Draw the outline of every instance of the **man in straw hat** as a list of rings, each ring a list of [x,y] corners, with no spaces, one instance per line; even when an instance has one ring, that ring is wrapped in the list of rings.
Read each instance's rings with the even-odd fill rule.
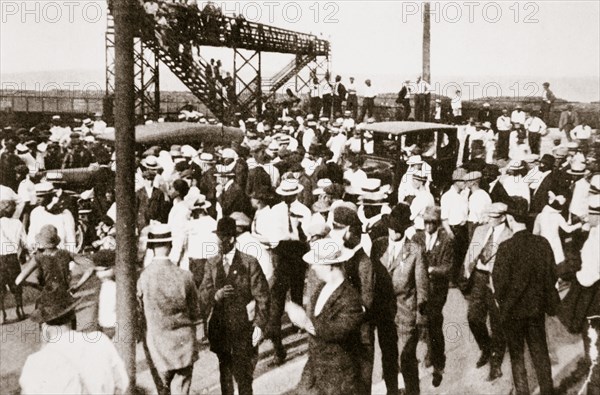
[[[559,296],[555,286],[557,279],[554,257],[550,244],[541,236],[532,235],[525,227],[528,216],[528,204],[525,199],[515,196],[508,208],[506,217],[508,224],[514,235],[498,247],[492,278],[495,302],[499,309],[500,318],[507,341],[511,361],[514,385],[517,393],[529,393],[529,388],[525,363],[523,345],[526,341],[534,365],[541,394],[553,394],[553,386],[551,366],[548,350],[545,323],[545,314],[554,315],[560,302]]]
[[[501,366],[506,346],[506,341],[504,336],[498,308],[494,301],[490,280],[495,266],[496,254],[499,244],[513,236],[511,230],[506,224],[506,216],[507,206],[503,203],[493,203],[488,210],[488,223],[477,227],[474,231],[464,263],[464,279],[461,283],[461,288],[463,292],[470,295],[467,316],[471,331],[481,351],[481,355],[476,364],[477,368],[483,367],[490,361],[490,369],[487,381],[493,381],[502,375]],[[486,325],[488,314],[490,318],[491,336]]]
[[[61,204],[53,185],[48,182],[42,182],[35,185],[35,189],[37,198],[37,206],[31,211],[30,218],[30,222],[27,239],[28,245],[30,250],[35,250],[36,236],[44,226],[49,224],[55,227],[60,241],[59,248],[65,248],[74,253],[76,248],[75,221],[72,213]]]
[[[188,222],[186,229],[186,237],[185,248],[189,261],[189,270],[192,272],[196,286],[199,287],[202,281],[204,274],[206,259],[212,255],[217,253],[217,239],[214,233],[216,229],[217,223],[215,219],[209,215],[208,210],[212,205],[202,193],[196,199],[191,209],[191,218]]]
[[[201,299],[204,307],[211,311],[208,326],[208,336],[211,350],[218,355],[219,363],[221,393],[229,395],[234,393],[233,379],[235,379],[240,394],[252,394],[253,373],[258,354],[258,348],[268,321],[270,299],[268,283],[257,260],[253,257],[238,250],[236,246],[237,233],[235,220],[229,217],[225,217],[218,221],[216,232],[218,239],[218,253],[208,259],[204,277],[200,290]]]
[[[139,232],[146,227],[152,220],[164,223],[168,222],[168,216],[171,208],[171,204],[166,193],[155,185],[155,181],[162,168],[155,156],[151,155],[143,159],[140,164],[143,179],[142,182],[143,187],[136,191],[137,227]]]
[[[435,201],[433,196],[425,186],[429,175],[422,170],[412,174],[412,181],[415,192],[415,196],[410,205],[411,213],[411,219],[414,223],[414,228],[418,230],[423,230],[424,226],[423,215],[426,208],[435,205]]]
[[[177,267],[169,259],[172,242],[171,230],[167,225],[159,224],[148,228],[147,247],[153,251],[153,260],[141,273],[137,283],[137,294],[145,324],[144,345],[148,362],[152,368],[153,378],[159,394],[189,394],[194,363],[198,358],[197,353],[196,326],[201,317],[196,288],[192,274]]]
[[[38,300],[36,309],[30,317],[32,321],[40,325],[42,344],[41,350],[29,356],[24,364],[19,381],[22,393],[33,394],[65,393],[72,394],[98,394],[102,393],[123,394],[128,390],[129,380],[125,366],[110,339],[100,332],[76,332],[73,324],[76,306],[82,300],[75,300],[65,289],[57,288],[42,292]]]
[[[352,257],[353,251],[344,247],[339,239],[323,238],[312,243],[311,248],[302,258],[310,266],[316,275],[323,283],[311,297],[308,312],[297,304],[291,302],[286,305],[286,310],[292,322],[309,333],[309,351],[308,360],[304,368],[301,380],[297,388],[298,393],[321,393],[325,394],[342,393],[369,393],[371,388],[365,388],[361,376],[360,352],[361,348],[361,334],[360,330],[364,315],[360,295],[345,277],[343,264]]]
[[[466,185],[470,192],[469,199],[468,229],[469,233],[469,239],[470,239],[476,227],[483,224],[488,220],[486,218],[489,207],[492,203],[491,199],[488,193],[479,186],[482,178],[482,173],[478,171],[474,171],[466,174],[467,185]]]
[[[360,293],[363,306],[365,310],[365,321],[361,326],[361,350],[360,354],[361,378],[366,389],[371,388],[374,351],[374,332],[377,328],[382,357],[383,375],[388,393],[398,393],[398,372],[397,333],[394,321],[396,313],[396,300],[391,278],[387,270],[378,260],[372,261],[366,253],[361,243],[362,233],[362,225],[355,210],[342,206],[335,209],[333,214],[334,220],[334,228],[341,228],[344,232],[338,233],[338,237],[342,240],[344,247],[352,251],[352,257],[342,264],[347,281]]]
[[[404,381],[407,394],[418,394],[420,390],[418,366],[416,350],[420,333],[426,329],[427,322],[425,317],[429,290],[429,280],[421,246],[417,243],[407,238],[405,234],[406,230],[413,225],[410,219],[410,208],[404,204],[398,204],[392,211],[387,220],[388,236],[379,239],[374,242],[371,254],[372,260],[378,259],[387,269],[392,279],[393,287],[396,296],[397,312],[395,319],[398,333],[398,351],[400,355],[400,368]]]
[[[274,234],[278,236],[280,241],[274,251],[277,256],[278,265],[275,270],[272,291],[272,305],[269,328],[269,337],[273,342],[275,349],[274,364],[282,364],[287,356],[282,344],[281,333],[281,317],[284,311],[286,296],[289,288],[292,301],[298,305],[302,304],[306,267],[301,258],[308,248],[307,241],[308,228],[312,212],[304,205],[298,201],[298,195],[304,188],[296,179],[284,179],[276,191],[283,201],[271,207],[271,220]]]

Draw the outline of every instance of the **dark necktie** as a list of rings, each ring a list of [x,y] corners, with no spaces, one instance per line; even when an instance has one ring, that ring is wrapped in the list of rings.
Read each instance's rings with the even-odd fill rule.
[[[291,218],[292,213],[291,210],[291,205],[288,205],[288,228],[290,233],[293,233],[293,228]]]
[[[492,229],[492,232],[489,237],[484,246],[480,255],[480,259],[482,263],[482,264],[487,265],[490,260],[491,260],[493,252],[493,236],[494,232]]]

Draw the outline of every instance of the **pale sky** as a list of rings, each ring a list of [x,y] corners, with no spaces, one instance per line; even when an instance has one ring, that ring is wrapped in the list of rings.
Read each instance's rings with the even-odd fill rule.
[[[551,81],[558,96],[576,100],[599,100],[600,64],[600,3],[596,1],[480,2],[475,1],[441,2],[432,1],[432,24],[431,67],[433,83],[497,82],[505,91],[517,83],[521,92],[523,83]],[[216,2],[229,14],[242,11],[249,20],[268,23],[303,32],[321,33],[332,42],[332,72],[346,77],[353,74],[359,79],[370,77],[377,91],[397,91],[402,80],[415,78],[421,68],[422,28],[420,2],[378,1]],[[20,1],[0,0],[2,21],[0,29],[0,70],[2,74],[71,70],[92,70],[102,77],[105,63],[104,36],[106,25],[106,6],[104,1]],[[263,59],[263,71],[274,73],[291,58],[285,56],[265,55]],[[206,50],[203,56],[222,58],[225,70],[232,67],[231,50]],[[163,82],[167,89],[179,89],[172,77],[164,74]]]

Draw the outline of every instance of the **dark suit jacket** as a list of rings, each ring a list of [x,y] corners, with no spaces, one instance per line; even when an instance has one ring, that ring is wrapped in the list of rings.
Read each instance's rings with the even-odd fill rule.
[[[491,110],[487,110],[487,111],[483,109],[479,111],[478,116],[478,121],[482,123],[485,122],[490,122],[494,130],[496,126],[495,119],[495,118]]]
[[[440,227],[437,231],[437,238],[431,251],[427,251],[425,232],[423,231],[418,231],[412,239],[422,247],[425,260],[429,273],[430,283],[447,283],[449,280],[450,271],[453,264],[453,241],[448,235],[444,229]]]
[[[544,179],[535,192],[532,191],[531,201],[530,206],[530,213],[535,214],[539,214],[548,202],[548,192],[553,189],[554,185],[554,181],[555,173],[551,171]]]
[[[216,170],[213,168],[211,168],[201,174],[200,178],[199,189],[202,194],[206,196],[207,200],[208,200],[214,203],[216,194],[216,180],[215,176]]]
[[[248,171],[247,182],[245,188],[246,195],[249,196],[256,191],[261,189],[265,189],[269,190],[272,186],[271,183],[271,179],[269,175],[264,168],[258,166]]]
[[[252,211],[248,197],[246,195],[240,186],[235,182],[230,187],[222,193],[218,200],[221,206],[223,212],[223,216],[228,216],[235,212],[241,212],[251,217],[252,215]]]
[[[511,202],[511,199],[507,192],[502,184],[501,184],[500,181],[496,182],[493,188],[489,192],[490,197],[493,203],[495,203],[499,202],[507,204]]]
[[[388,249],[389,241],[388,237],[383,237],[374,241],[372,248],[372,258],[379,256],[379,261],[387,270],[391,277],[397,306],[396,320],[399,331],[408,330],[415,327],[416,324],[425,324],[425,318],[423,314],[425,310],[428,298],[429,290],[429,282],[426,265],[423,256],[423,251],[420,245],[413,241],[406,239],[403,249],[394,261],[389,264]]]
[[[151,196],[149,198],[145,188],[141,188],[136,193],[137,221],[138,231],[140,231],[150,223],[150,220],[155,220],[163,223],[167,223],[169,214],[171,207],[171,202],[165,198],[164,192],[153,187]]]
[[[539,317],[545,314],[554,315],[560,301],[555,285],[557,278],[554,256],[550,245],[544,237],[533,235],[525,230],[516,233],[509,239],[499,245],[492,277],[496,300],[499,305],[502,321],[516,320]]]
[[[260,327],[264,333],[267,324],[270,305],[270,296],[268,283],[257,260],[252,256],[236,251],[227,276],[224,271],[222,258],[220,254],[210,258],[207,261],[203,279],[199,289],[199,293],[204,311],[210,311],[208,326],[208,336],[212,351],[216,353],[230,351],[232,347],[241,347],[251,351],[251,340],[253,327]],[[232,285],[235,290],[235,294],[229,298],[216,302],[214,298],[217,291],[226,285]],[[246,306],[255,300],[254,319],[250,322]]]
[[[308,311],[308,315],[315,328],[316,336],[309,336],[309,353],[300,384],[301,393],[336,394],[349,394],[362,393],[360,375],[360,326],[363,319],[363,313],[359,294],[348,281],[344,281],[333,293],[329,298],[318,316],[314,317],[314,307],[324,285],[323,283],[313,295]]]

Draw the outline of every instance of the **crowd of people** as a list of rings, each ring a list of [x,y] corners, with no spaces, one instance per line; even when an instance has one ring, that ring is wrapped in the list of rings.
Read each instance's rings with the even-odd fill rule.
[[[332,120],[317,111],[305,115],[295,109],[284,117],[274,111],[259,118],[235,119],[244,133],[244,141],[211,146],[154,146],[138,152],[135,178],[139,265],[138,292],[142,343],[159,393],[189,393],[199,342],[195,327],[201,327],[218,359],[222,393],[233,394],[235,381],[240,394],[251,394],[258,347],[263,339],[273,342],[273,364],[282,365],[287,357],[282,330],[284,315],[309,338],[308,355],[298,393],[370,393],[377,331],[387,393],[398,393],[398,374],[402,374],[406,393],[419,394],[419,367],[415,349],[423,336],[427,346],[426,367],[433,367],[433,386],[441,385],[446,369],[443,310],[450,287],[462,290],[468,305],[467,321],[481,352],[476,367],[488,366],[490,382],[502,376],[501,365],[508,348],[516,393],[529,393],[523,343],[527,343],[542,394],[552,393],[551,359],[546,340],[546,315],[557,315],[568,330],[583,335],[590,372],[587,388],[598,390],[597,337],[587,338],[600,325],[600,273],[598,269],[598,237],[600,217],[600,168],[597,161],[598,143],[593,134],[579,134],[572,109],[560,124],[571,141],[543,153],[534,134],[546,129],[542,122],[518,113],[489,120],[486,105],[477,121],[464,128],[466,144],[448,189],[434,196],[431,159],[417,143],[406,152],[405,173],[395,180],[376,178],[362,169],[365,154],[374,153],[374,132],[360,131],[351,107]],[[7,288],[15,296],[18,319],[25,318],[21,287],[32,285],[41,291],[33,316],[45,332],[75,331],[75,301],[70,294],[94,275],[101,279],[97,317],[98,336],[111,338],[118,333],[114,271],[116,241],[114,191],[115,157],[110,146],[94,138],[107,129],[99,113],[96,122],[87,119],[73,129],[56,115],[50,125],[39,125],[29,130],[5,128],[2,132],[0,213],[1,219],[0,289],[2,302]],[[128,381],[114,352],[95,352],[100,346],[66,344],[58,340],[28,358],[20,380],[24,392],[110,393],[125,390]],[[75,219],[69,206],[64,181],[48,169],[87,167],[97,170],[83,195],[94,197],[92,264],[75,254]],[[52,353],[60,354],[84,390],[72,389],[69,377],[39,373]],[[514,134],[519,142],[525,139],[533,151],[511,155]],[[77,364],[93,352],[95,371]],[[85,272],[75,286],[70,279],[75,269]],[[521,138],[522,124],[530,134]],[[568,292],[561,302],[558,291]],[[332,109],[340,104],[332,98]]]

